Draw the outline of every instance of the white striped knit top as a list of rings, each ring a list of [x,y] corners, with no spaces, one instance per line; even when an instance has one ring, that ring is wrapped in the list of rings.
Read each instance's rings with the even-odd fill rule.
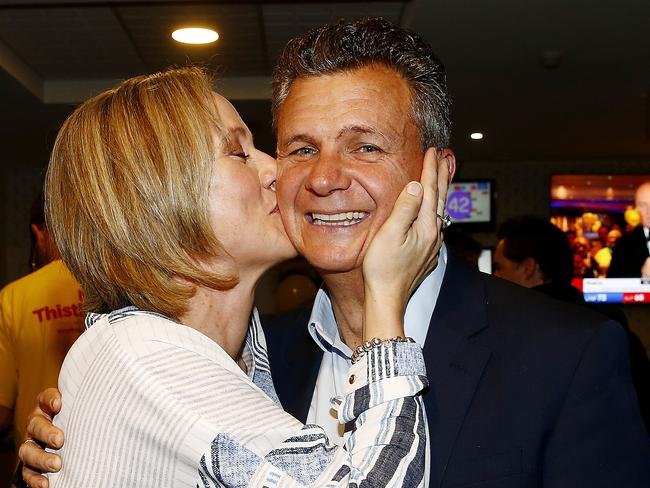
[[[202,333],[156,314],[130,307],[106,315],[88,314],[86,331],[68,352],[58,380],[64,404],[54,423],[65,432],[65,445],[59,452],[63,459],[63,470],[49,476],[50,487],[250,487],[263,488],[369,486],[416,488],[428,486],[429,453],[426,418],[420,392],[427,384],[421,349],[414,343],[396,343],[376,348],[350,368],[350,388],[332,404],[342,422],[355,421],[354,431],[343,449],[330,444],[320,426],[302,424],[281,409],[272,384],[263,334],[256,311],[252,316],[243,356],[249,373],[244,373],[224,350]]]

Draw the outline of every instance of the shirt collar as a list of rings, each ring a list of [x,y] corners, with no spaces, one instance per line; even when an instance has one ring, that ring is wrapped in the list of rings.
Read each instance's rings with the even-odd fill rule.
[[[423,347],[426,338],[430,322],[439,294],[447,263],[447,247],[443,244],[441,248],[437,266],[423,281],[412,295],[407,305],[404,318],[405,334],[413,339]],[[341,339],[339,333],[330,298],[325,289],[321,287],[317,294],[309,321],[308,330],[315,343],[325,352],[331,352],[349,358],[352,351]]]

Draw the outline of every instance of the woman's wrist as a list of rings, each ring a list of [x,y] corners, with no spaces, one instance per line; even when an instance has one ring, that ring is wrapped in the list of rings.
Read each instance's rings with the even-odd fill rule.
[[[363,338],[364,341],[369,339],[378,338],[383,340],[395,337],[403,337],[405,336],[403,324],[403,320],[396,320],[379,317],[375,318],[366,318],[364,323]]]
[[[395,301],[394,297],[387,298],[377,297],[371,294],[366,294],[364,308],[364,325],[363,334],[364,340],[375,338],[386,339],[393,337],[404,337],[403,316],[403,306]]]

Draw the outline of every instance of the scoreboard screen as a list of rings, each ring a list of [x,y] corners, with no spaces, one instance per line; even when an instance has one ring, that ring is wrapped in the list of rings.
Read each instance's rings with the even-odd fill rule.
[[[494,185],[493,181],[487,180],[478,180],[474,181],[458,181],[452,182],[449,188],[447,198],[446,210],[455,224],[493,224],[493,215]]]

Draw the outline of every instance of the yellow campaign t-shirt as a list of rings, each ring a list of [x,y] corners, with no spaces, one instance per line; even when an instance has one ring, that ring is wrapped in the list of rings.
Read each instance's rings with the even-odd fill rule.
[[[56,387],[60,368],[67,351],[83,331],[84,314],[82,310],[83,293],[78,283],[61,260],[56,260],[36,271],[9,284],[0,291],[0,405],[14,409],[14,434],[17,447],[24,437],[27,417],[35,406],[37,393],[48,387]]]

